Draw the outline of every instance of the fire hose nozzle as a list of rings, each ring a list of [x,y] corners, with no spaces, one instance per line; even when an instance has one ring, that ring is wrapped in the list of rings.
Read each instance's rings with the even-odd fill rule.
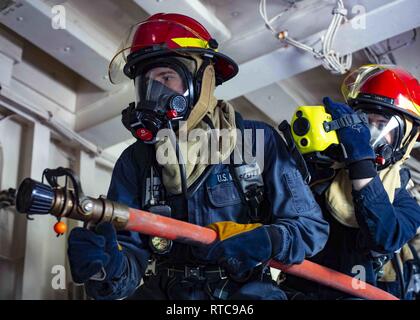
[[[98,224],[102,222],[111,222],[118,229],[123,229],[129,220],[129,207],[103,198],[96,199],[75,193],[75,190],[66,189],[59,187],[52,187],[28,178],[21,183],[17,193],[16,205],[17,211],[23,214],[34,215],[43,215],[50,214],[60,218],[69,218],[91,224]],[[80,203],[79,203],[79,196],[81,196]]]
[[[18,190],[16,201],[16,205],[17,211],[21,213],[41,215],[48,214],[50,213],[55,201],[55,193],[53,189],[49,186],[41,183],[27,177],[21,184]]]

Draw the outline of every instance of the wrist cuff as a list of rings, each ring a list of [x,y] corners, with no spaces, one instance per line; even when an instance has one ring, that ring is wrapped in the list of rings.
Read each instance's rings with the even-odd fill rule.
[[[372,178],[376,176],[377,172],[375,164],[372,160],[368,159],[369,160],[364,160],[353,163],[349,165],[349,176],[351,180],[360,179]]]
[[[272,258],[276,256],[282,251],[283,239],[282,235],[276,227],[269,225],[265,226],[269,236],[272,248],[271,258]]]

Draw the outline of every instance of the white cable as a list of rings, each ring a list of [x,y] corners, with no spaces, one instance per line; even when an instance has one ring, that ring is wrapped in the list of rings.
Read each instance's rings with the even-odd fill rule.
[[[273,28],[272,24],[279,18],[292,8],[293,8],[294,4],[295,3],[290,3],[290,6],[283,11],[278,14],[270,19],[268,17],[266,5],[266,0],[260,0],[259,9],[260,14],[264,21],[267,28],[271,30],[273,33],[277,33],[275,29]]]
[[[334,10],[334,14],[333,19],[326,33],[323,43],[323,47],[322,51],[325,58],[323,65],[333,72],[342,73],[343,67],[339,57],[337,55],[332,49],[332,44],[335,38],[338,28],[342,21],[343,15],[339,11],[343,9],[342,4],[340,1],[337,2],[338,7]]]
[[[332,22],[329,27],[325,36],[323,44],[323,54],[325,57],[323,65],[334,73],[337,73],[341,74],[345,73],[350,69],[352,60],[352,55],[341,56],[331,48],[336,36],[339,28],[347,13],[347,11],[344,6],[343,2],[340,0],[337,3],[337,7],[333,11],[334,16]]]
[[[336,38],[339,29],[344,19],[346,19],[347,11],[342,0],[337,0],[337,5],[333,10],[333,18],[323,38],[321,39],[322,47],[321,52],[288,36],[287,31],[277,32],[272,25],[272,23],[290,9],[295,4],[291,2],[291,7],[287,8],[279,14],[270,19],[268,18],[266,4],[266,0],[260,0],[259,11],[268,29],[269,29],[281,40],[285,41],[285,42],[302,50],[312,53],[316,58],[321,60],[323,67],[335,74],[343,74],[350,70],[352,63],[352,54],[341,55],[337,52],[333,50],[333,44]]]

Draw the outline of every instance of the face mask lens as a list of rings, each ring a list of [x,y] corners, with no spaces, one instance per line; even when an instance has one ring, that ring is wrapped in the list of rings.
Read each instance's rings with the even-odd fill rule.
[[[158,113],[163,113],[167,110],[170,99],[175,96],[188,96],[188,90],[186,90],[186,84],[179,74],[168,68],[162,68],[158,67],[151,70],[144,75],[139,75],[135,80],[137,99],[137,103],[140,109],[149,109]]]
[[[149,97],[154,95],[153,91],[152,93],[153,85],[149,85],[155,81],[161,83],[165,87],[181,95],[182,95],[186,92],[185,84],[183,80],[181,75],[174,70],[170,68],[166,67],[158,67],[152,69],[146,74],[147,90],[146,99]]]
[[[196,64],[194,60],[181,57],[173,58],[161,58],[162,62],[154,60],[151,64],[142,67],[135,78],[136,96],[136,102],[139,109],[147,109],[161,115],[176,112],[179,116],[183,116],[186,112],[191,99],[192,79],[193,69],[195,70]],[[182,104],[179,103],[180,100],[184,100]]]
[[[397,115],[387,115],[376,113],[367,113],[369,122],[369,128],[371,135],[371,145],[374,149],[380,146],[385,145],[389,145],[393,147],[394,150],[397,146],[397,142],[400,132],[400,126],[401,122]]]

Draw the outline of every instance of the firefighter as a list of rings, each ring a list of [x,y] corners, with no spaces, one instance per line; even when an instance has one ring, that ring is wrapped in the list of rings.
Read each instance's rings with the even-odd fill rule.
[[[103,224],[92,230],[77,228],[70,233],[68,254],[73,278],[76,283],[84,283],[89,296],[95,299],[118,299],[128,297],[135,299],[286,299],[285,295],[272,280],[266,262],[273,258],[287,264],[297,263],[321,250],[327,239],[328,227],[319,208],[279,135],[271,126],[261,122],[243,120],[228,102],[217,100],[214,96],[215,87],[234,77],[239,70],[235,62],[217,51],[217,43],[200,23],[189,17],[178,14],[156,14],[132,28],[132,33],[110,65],[110,80],[118,83],[121,67],[126,76],[134,81],[137,102],[123,111],[123,124],[138,140],[122,153],[115,166],[108,194],[109,199],[166,216],[211,228],[218,233],[218,241],[208,246],[187,245],[132,232],[115,232],[111,225]],[[215,157],[217,161],[193,161],[210,148],[209,140],[203,139],[183,141],[180,134],[184,129],[188,134],[199,128],[210,136],[225,131],[224,145],[207,154]],[[253,150],[261,150],[264,155],[262,161],[245,161],[245,152],[250,152],[253,159],[258,158]],[[155,267],[152,273],[144,274],[151,261]],[[258,132],[262,133],[262,145],[258,146]],[[247,130],[252,133],[251,139],[244,139]],[[165,137],[159,135],[162,131],[169,132]],[[238,155],[239,161],[234,161],[233,155]]]
[[[324,249],[311,260],[379,287],[402,299],[412,299],[419,288],[419,271],[417,254],[408,243],[416,235],[416,231],[420,224],[420,207],[406,189],[410,179],[409,169],[401,167],[409,155],[419,135],[420,113],[420,84],[411,74],[396,66],[368,65],[360,68],[349,75],[343,83],[342,90],[347,104],[337,103],[328,98],[323,99],[326,109],[332,116],[339,140],[344,148],[344,167],[330,164],[316,157],[306,158],[312,176],[311,187],[330,227],[330,236]],[[342,293],[292,277],[288,277],[283,286],[299,290],[309,299],[345,299],[352,298]],[[325,156],[332,149],[327,149]],[[363,114],[365,119],[361,121]]]

